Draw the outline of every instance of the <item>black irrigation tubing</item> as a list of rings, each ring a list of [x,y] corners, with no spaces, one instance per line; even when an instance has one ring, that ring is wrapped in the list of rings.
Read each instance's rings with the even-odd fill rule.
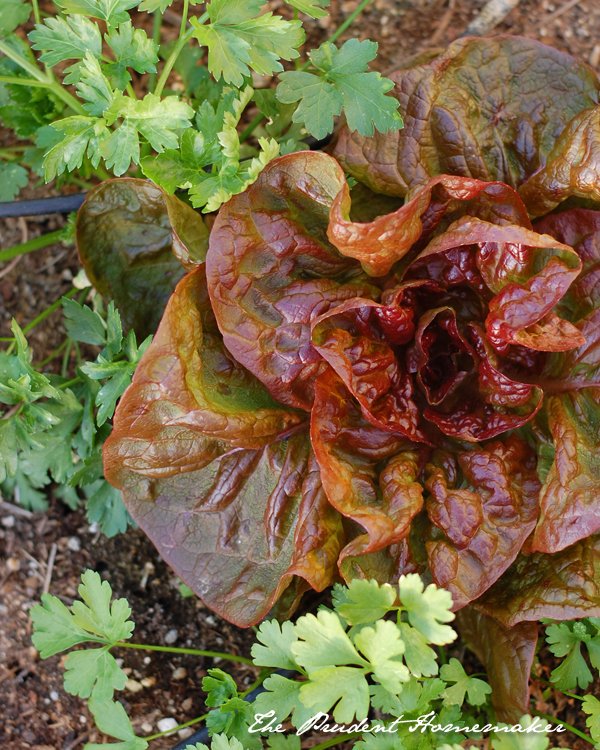
[[[7,202],[0,202],[0,219],[24,217],[51,214],[68,214],[79,209],[85,201],[87,192],[75,194],[30,200]],[[311,150],[319,150],[330,143],[332,135],[322,140],[317,140],[309,136],[304,140],[309,146]]]
[[[188,745],[196,743],[206,743],[210,740],[208,728],[204,726],[184,740],[183,740],[171,748],[171,750],[184,750]],[[261,684],[247,695],[245,699],[249,702],[254,701],[259,694],[266,692],[266,688]],[[297,673],[292,670],[287,670],[279,669],[271,674],[289,678]]]

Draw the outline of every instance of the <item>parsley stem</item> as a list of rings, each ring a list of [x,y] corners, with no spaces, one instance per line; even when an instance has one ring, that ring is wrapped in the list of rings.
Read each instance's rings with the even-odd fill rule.
[[[29,332],[40,322],[62,305],[62,297],[61,298],[51,305],[39,315],[23,329],[23,333],[25,334]],[[62,296],[71,299],[79,290],[74,288]]]
[[[64,230],[58,230],[33,239],[23,243],[6,249],[0,252],[0,262],[6,261],[18,256],[46,247],[60,241]]]
[[[540,677],[534,676],[533,677],[534,680],[540,682],[569,697],[574,698],[578,700],[583,701],[585,696],[580,696],[573,693],[562,690],[552,683]]]
[[[38,0],[32,0],[33,10],[36,25],[41,23],[40,11],[39,10]]]
[[[178,726],[173,729],[170,729],[166,731],[142,738],[146,741],[149,741],[160,738],[166,735],[170,735],[175,732],[181,729],[188,727],[201,721],[207,718],[209,714],[205,714]]]
[[[200,650],[186,648],[168,647],[141,644],[137,644],[118,641],[114,646],[144,650],[195,655],[228,660],[239,662],[254,666],[253,661],[246,657],[231,655],[226,653]]]
[[[589,736],[577,729],[571,725],[548,714],[535,710],[531,710],[531,714],[538,716],[547,720],[553,723],[562,725],[564,728],[593,745],[594,743]]]
[[[88,116],[81,103],[73,95],[69,93],[65,87],[57,82],[49,72],[47,76],[37,67],[22,57],[3,41],[0,40],[0,51],[5,55],[16,63],[32,77],[52,90],[55,95],[59,98],[79,115]]]
[[[161,95],[170,74],[183,48],[192,37],[194,29],[192,28],[186,31],[188,19],[189,4],[189,0],[184,0],[184,7],[180,33],[180,37],[171,54],[166,62],[159,79],[154,93],[158,96]],[[199,25],[204,23],[210,18],[207,11],[198,20]]]
[[[354,21],[363,11],[369,4],[372,0],[363,0],[360,4],[329,38],[328,41],[332,43],[336,41],[352,24]]]
[[[48,81],[42,81],[32,78],[22,78],[14,76],[0,76],[0,82],[5,84],[29,86],[29,87],[50,88],[52,84]]]
[[[153,28],[152,39],[157,46],[160,46],[162,24],[163,18],[162,14],[159,9],[153,13]],[[157,72],[152,73],[151,71],[148,78],[148,91],[154,94],[157,78]]]
[[[240,136],[240,143],[242,143],[250,137],[253,133],[257,126],[261,124],[266,118],[262,113],[259,113],[250,123],[242,133]]]

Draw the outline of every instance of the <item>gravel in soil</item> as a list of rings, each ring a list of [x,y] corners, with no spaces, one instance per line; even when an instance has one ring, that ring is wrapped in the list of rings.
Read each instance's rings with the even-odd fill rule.
[[[176,636],[175,645],[248,656],[254,633],[236,628],[209,612],[196,598],[182,598],[174,575],[138,529],[108,541],[89,528],[82,510],[70,511],[58,501],[52,501],[49,512],[28,518],[5,511],[0,512],[0,747],[4,750],[79,750],[86,741],[103,742],[83,701],[65,693],[62,687],[63,655],[41,661],[31,643],[30,607],[40,601],[53,544],[57,549],[49,590],[69,605],[76,596],[80,575],[86,567],[96,570],[111,583],[116,596],[126,596],[133,608],[135,642],[163,645]],[[120,655],[131,680],[120,696],[140,736],[156,733],[158,720],[171,717],[181,724],[205,712],[200,680],[213,665],[226,668],[241,687],[251,685],[257,673],[252,668],[231,662],[123,649]],[[356,36],[379,41],[379,55],[374,67],[384,72],[411,55],[432,46],[445,46],[462,34],[484,5],[484,0],[375,0],[340,40]],[[0,267],[0,338],[9,336],[12,316],[23,327],[71,288],[71,280],[79,269],[75,249],[59,243],[21,258],[9,271],[7,262]],[[523,0],[492,33],[522,34],[576,55],[600,69],[600,3],[596,0],[571,1]],[[64,217],[45,216],[0,222],[0,250],[63,227]],[[553,714],[585,731],[584,717],[577,710],[576,702],[534,681],[535,709]],[[358,7],[358,0],[331,0],[330,17],[308,24],[308,47],[319,45]],[[59,310],[28,334],[37,362],[46,357],[65,339]],[[82,190],[75,184],[41,186],[32,180],[19,197],[30,198]],[[541,676],[547,679],[556,662],[545,648],[541,652]],[[590,745],[569,734],[560,736],[560,744],[582,750]],[[181,739],[176,736],[152,742],[150,750],[166,750]],[[269,0],[265,8],[285,14],[291,11],[282,0]],[[14,136],[0,125],[0,147],[15,145]],[[176,21],[163,27],[163,42],[177,37]],[[181,2],[175,2],[168,11],[173,15],[181,11]],[[256,79],[256,85],[269,86],[270,78]],[[600,696],[600,687],[596,681],[591,692]],[[134,88],[144,82],[134,75]],[[328,738],[313,737],[307,745]],[[44,2],[41,9],[51,10],[51,3]],[[474,660],[471,671],[482,671]]]

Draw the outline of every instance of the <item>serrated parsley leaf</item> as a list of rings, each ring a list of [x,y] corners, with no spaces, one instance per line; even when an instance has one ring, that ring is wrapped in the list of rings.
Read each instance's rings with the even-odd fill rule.
[[[27,22],[31,13],[31,4],[22,0],[3,0],[0,9],[0,38],[14,31],[18,26]]]
[[[40,61],[50,66],[69,59],[83,59],[89,51],[94,58],[99,58],[102,52],[102,38],[98,25],[82,15],[73,15],[65,18],[51,17],[45,19],[44,24],[38,24],[29,35],[29,39],[33,42],[32,49],[43,50],[44,54],[40,56]]]
[[[256,18],[263,4],[262,0],[214,0],[207,7],[211,24],[200,24],[196,18],[191,19],[194,30],[194,35],[200,44],[208,47],[208,68],[217,80],[222,77],[229,83],[242,87],[245,77],[250,75],[251,68],[260,74],[270,74],[284,69],[278,59],[291,60],[300,56],[297,49],[304,41],[305,35],[300,21],[287,21],[269,12]]]
[[[43,659],[70,648],[75,645],[89,641],[97,641],[102,643],[103,639],[93,636],[79,625],[69,610],[58,598],[48,594],[43,594],[41,598],[42,604],[31,608],[30,613],[34,628],[31,640]]]
[[[329,7],[330,1],[328,0],[285,0],[287,3],[295,8],[299,11],[316,19],[322,18],[328,15],[327,11],[323,10],[324,7]]]
[[[567,656],[564,660],[551,674],[551,680],[559,690],[571,691],[578,686],[585,689],[593,679],[592,675],[581,652],[581,643],[591,640],[584,623],[580,622],[569,623],[564,622],[549,626],[546,631],[546,639],[553,654],[559,657]]]
[[[162,14],[175,0],[143,0],[139,6],[139,10],[144,11],[151,13],[159,10]]]
[[[116,97],[108,112],[109,120],[113,121],[120,117],[142,134],[156,151],[160,153],[166,148],[177,148],[179,142],[175,131],[191,128],[191,119],[194,115],[193,109],[173,95],[163,99],[153,94],[147,94],[143,100],[135,100],[121,94]]]
[[[118,29],[112,29],[105,37],[107,43],[114,53],[116,61],[105,64],[104,69],[112,84],[122,91],[131,80],[131,76],[126,68],[131,68],[141,74],[149,72],[156,73],[156,64],[158,60],[158,46],[153,40],[149,39],[144,29],[134,29],[132,23],[128,21],[119,25]]]
[[[450,593],[431,584],[424,590],[424,585],[418,573],[400,577],[399,584],[399,592],[402,605],[407,611],[410,624],[418,630],[427,638],[428,642],[438,645],[450,643],[456,639],[457,634],[450,626],[438,624],[449,622],[455,619],[455,615],[451,612],[452,602],[452,597]]]
[[[79,79],[76,85],[77,90],[80,95],[86,102],[83,106],[88,113],[93,116],[100,116],[108,109],[113,101],[114,96],[109,82],[103,72],[97,59],[88,51],[79,70]]]
[[[291,650],[296,662],[307,669],[309,674],[321,667],[350,664],[358,664],[362,666],[367,666],[367,662],[359,655],[345,631],[337,614],[322,609],[317,615],[308,614],[298,619],[295,627],[297,637],[301,639],[291,645]]]
[[[90,523],[98,523],[102,532],[107,538],[111,538],[127,530],[130,519],[122,498],[122,493],[111,485],[104,479],[100,479],[83,488],[88,498],[86,506],[86,516]]]
[[[18,465],[18,445],[16,425],[16,420],[13,416],[12,418],[0,420],[0,482],[4,482],[7,477],[13,477],[17,471]]]
[[[28,184],[28,172],[20,164],[13,162],[8,163],[4,162],[0,162],[0,202],[9,201],[13,201],[22,188]]]
[[[92,697],[89,702],[88,706],[95,719],[96,726],[105,734],[123,741],[119,743],[110,743],[108,747],[114,750],[144,750],[149,746],[147,741],[135,735],[131,722],[122,704],[114,701],[101,702]],[[103,750],[108,745],[104,744],[87,743],[84,750]]]
[[[442,694],[445,706],[454,705],[461,706],[465,699],[466,693],[469,704],[473,706],[478,706],[484,703],[487,695],[491,693],[491,688],[487,683],[482,680],[468,676],[459,660],[455,658],[451,658],[448,664],[442,665],[440,672],[440,676],[444,681],[457,683],[451,687],[447,687]]]
[[[108,647],[72,652],[65,661],[64,688],[68,693],[84,698],[92,696],[100,702],[112,700],[115,689],[120,690],[124,688],[127,680],[127,675],[118,665],[115,659],[109,651]]]
[[[76,600],[71,607],[73,616],[77,625],[112,642],[126,639],[130,637],[135,626],[129,618],[131,614],[131,609],[126,599],[117,599],[111,603],[112,591],[110,584],[106,581],[102,581],[99,574],[94,571],[86,570],[82,576],[82,582],[77,589],[83,601]]]
[[[532,718],[530,715],[524,715],[519,720],[518,724],[526,731],[536,721],[536,726],[533,732],[517,733],[513,733],[508,731],[495,733],[491,736],[491,744],[492,750],[546,750],[550,744],[548,734],[542,730],[549,724],[545,719]],[[502,728],[507,727],[503,722],[497,725]]]
[[[373,580],[369,581],[362,579],[353,579],[347,587],[336,584],[333,590],[333,602],[335,610],[351,625],[370,623],[383,617],[393,606],[396,599],[396,591],[390,584],[384,584],[380,587],[377,581]]]
[[[586,726],[590,729],[590,733],[592,738],[596,744],[596,748],[600,743],[600,701],[595,697],[591,695],[584,695],[581,710],[588,715],[586,722]]]
[[[88,306],[82,305],[73,300],[63,297],[62,302],[65,318],[65,326],[69,337],[77,341],[94,345],[103,346],[106,342],[106,327],[102,317]]]
[[[46,182],[50,181],[65,171],[73,171],[81,167],[86,153],[95,167],[99,164],[101,156],[100,145],[107,137],[109,133],[104,120],[92,117],[78,116],[73,116],[54,123],[52,128],[63,133],[64,137],[46,152],[43,163]]]
[[[399,660],[395,658],[405,653],[405,645],[401,638],[400,631],[392,621],[378,620],[373,627],[368,626],[361,629],[354,639],[355,645],[369,661],[373,668],[373,677],[391,693],[400,693],[402,689],[402,684],[410,679],[409,669]]]
[[[318,72],[290,71],[281,73],[276,97],[282,102],[288,104],[300,102],[293,118],[294,122],[304,122],[308,131],[317,138],[322,138],[333,130],[333,118],[341,113],[342,104],[349,128],[358,131],[361,136],[372,136],[375,129],[383,133],[400,129],[403,123],[398,111],[399,101],[385,94],[393,88],[393,82],[376,72],[367,72],[367,65],[377,54],[377,44],[368,40],[361,42],[356,39],[350,39],[339,49],[329,42],[325,42],[318,50],[313,50],[309,55]]]
[[[297,728],[301,726],[314,715],[314,711],[303,703],[300,697],[300,690],[303,684],[275,674],[266,679],[263,685],[266,691],[255,698],[252,711],[256,714],[267,714],[273,710],[279,724],[292,714],[292,725]]]
[[[166,149],[164,153],[142,159],[141,163],[144,174],[172,194],[179,188],[189,188],[201,177],[200,173],[203,168],[211,164],[220,157],[220,150],[216,141],[207,141],[203,133],[189,128],[183,134],[180,149]]]
[[[56,4],[66,13],[79,14],[96,18],[106,21],[109,26],[115,26],[121,23],[126,23],[129,19],[129,14],[125,12],[139,5],[139,0],[56,0]]]
[[[311,673],[311,680],[301,685],[300,692],[301,701],[308,707],[312,707],[314,712],[318,711],[327,712],[336,704],[332,714],[336,722],[345,723],[350,723],[355,715],[359,721],[367,717],[370,703],[369,687],[363,670],[350,667],[328,667]]]
[[[429,677],[438,674],[438,667],[435,651],[427,644],[427,640],[421,632],[407,623],[399,623],[402,638],[405,644],[405,649],[404,658],[407,665],[412,674],[416,677]]]
[[[280,626],[277,620],[269,620],[262,623],[256,636],[259,643],[254,644],[251,652],[254,663],[260,666],[273,667],[287,669],[298,669],[291,650],[291,645],[298,640],[295,631],[294,625],[289,622],[285,622]]]

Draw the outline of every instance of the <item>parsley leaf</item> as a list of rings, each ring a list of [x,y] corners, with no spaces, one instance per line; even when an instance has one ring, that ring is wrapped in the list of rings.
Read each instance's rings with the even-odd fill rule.
[[[581,643],[591,641],[593,637],[588,633],[584,622],[564,622],[551,625],[546,629],[546,639],[553,654],[559,657],[567,656],[564,660],[551,674],[551,681],[555,683],[559,690],[571,691],[578,685],[582,688],[586,688],[593,679],[590,671],[581,652]],[[595,638],[600,640],[600,636]]]
[[[77,341],[99,346],[103,346],[106,342],[106,325],[100,315],[89,307],[78,303],[74,300],[63,298],[62,302],[65,318],[65,326],[69,337]]]
[[[354,638],[355,645],[369,661],[373,667],[373,673],[376,680],[391,693],[400,693],[402,689],[402,684],[410,679],[409,669],[399,660],[395,658],[404,654],[405,645],[401,638],[399,629],[392,621],[378,620],[373,627],[364,627]]]
[[[77,91],[86,102],[83,106],[88,113],[93,116],[100,116],[108,109],[113,101],[113,92],[109,82],[103,72],[97,59],[88,50],[79,70],[79,79],[76,84]]]
[[[56,4],[66,13],[78,14],[97,18],[106,21],[109,26],[115,26],[121,23],[126,23],[129,19],[129,14],[125,12],[139,5],[139,0],[56,0]]]
[[[322,9],[329,6],[331,0],[285,0],[287,3],[295,8],[299,11],[316,19],[323,18],[329,14]]]
[[[277,88],[277,98],[284,104],[300,103],[293,117],[293,122],[304,122],[306,128],[315,138],[322,138],[333,131],[334,117],[340,114],[343,106],[349,128],[358,131],[361,136],[372,136],[375,128],[383,133],[400,129],[403,124],[398,111],[399,101],[385,94],[393,88],[393,82],[376,72],[367,72],[367,63],[376,57],[377,44],[368,40],[361,42],[356,39],[350,39],[339,49],[329,42],[322,44],[320,48],[310,53],[311,60],[318,72],[288,71],[280,75],[280,83]]]
[[[350,664],[358,664],[366,667],[367,662],[359,655],[345,631],[337,614],[322,609],[317,615],[308,614],[299,618],[295,627],[299,640],[291,645],[291,650],[297,663],[306,668],[309,674],[322,667]]]
[[[273,667],[287,669],[298,669],[290,647],[297,641],[294,624],[286,621],[280,626],[276,619],[262,622],[256,636],[260,643],[255,643],[252,648],[252,657],[255,664],[259,666]]]
[[[549,723],[544,719],[533,719],[528,715],[524,715],[519,720],[519,725],[525,729],[531,726],[533,721],[537,722],[536,731],[530,732],[524,734],[518,733],[502,732],[494,733],[491,737],[491,742],[492,750],[546,750],[550,744],[548,735],[541,731]],[[498,727],[506,727],[506,724],[498,723]]]
[[[345,587],[337,583],[333,590],[333,602],[335,609],[346,621],[352,625],[371,623],[383,617],[393,606],[396,599],[396,592],[390,584],[384,584],[380,587],[377,581],[373,580],[369,581],[362,579],[354,579]]]
[[[303,684],[275,674],[267,678],[263,684],[266,692],[259,694],[253,704],[253,710],[255,714],[266,714],[273,710],[278,722],[282,722],[292,713],[292,725],[297,728],[301,726],[313,716],[314,712],[310,707],[305,706],[300,697],[300,690]]]
[[[447,687],[442,694],[446,706],[454,705],[461,706],[465,699],[465,694],[467,695],[468,701],[471,705],[476,706],[483,704],[486,700],[486,696],[491,693],[491,688],[487,683],[482,680],[468,676],[459,660],[455,658],[451,658],[448,664],[442,665],[440,672],[441,678],[447,682],[455,682],[456,684],[451,687]]]
[[[87,569],[82,576],[82,582],[79,586],[78,591],[83,601],[76,600],[71,607],[75,623],[86,630],[110,641],[115,642],[129,638],[134,628],[134,624],[129,618],[131,614],[131,609],[126,599],[116,599],[111,606],[112,590],[110,584],[106,581],[101,581],[100,574]]]
[[[405,646],[404,659],[411,673],[416,677],[429,677],[438,674],[438,665],[436,659],[436,653],[431,647],[427,645],[427,640],[421,632],[407,623],[398,623]]]
[[[592,738],[596,744],[597,748],[600,744],[600,701],[595,697],[591,695],[584,695],[581,710],[588,715],[586,722],[586,726],[590,729],[590,733]]]
[[[64,18],[52,17],[45,19],[44,24],[39,24],[29,35],[29,39],[33,42],[32,49],[44,50],[39,60],[49,66],[53,66],[60,62],[70,59],[83,59],[88,51],[95,58],[99,58],[102,52],[102,38],[98,26],[83,15],[75,15]]]
[[[126,68],[132,68],[141,74],[149,72],[156,73],[156,64],[158,60],[158,47],[154,41],[148,37],[144,29],[134,29],[132,23],[128,21],[119,25],[118,30],[113,28],[105,38],[107,43],[114,53],[116,61],[105,64],[105,71],[112,84],[122,91],[131,80],[131,76]]]
[[[254,17],[260,10],[264,0],[213,0],[207,7],[211,23],[202,25],[195,17],[190,20],[194,28],[193,34],[201,45],[208,47],[208,67],[216,79],[223,77],[225,81],[241,87],[252,69],[261,74],[270,74],[284,69],[278,59],[291,60],[300,56],[297,49],[304,41],[305,35],[300,21],[287,21],[269,12],[259,17]]]
[[[14,200],[22,188],[28,184],[28,171],[15,162],[0,162],[0,202]]]
[[[31,13],[31,4],[22,0],[2,0],[2,4],[0,8],[0,38],[14,31],[18,26],[27,22]]]
[[[78,116],[72,116],[53,123],[52,128],[63,133],[63,138],[46,152],[43,163],[46,182],[50,181],[65,171],[73,171],[81,167],[86,153],[95,167],[99,164],[101,156],[100,145],[107,137],[109,133],[104,120],[92,117]]]
[[[107,746],[114,750],[144,750],[149,746],[147,741],[135,735],[131,722],[122,704],[114,701],[101,702],[92,697],[89,702],[88,707],[94,717],[96,725],[100,731],[108,735],[123,740],[119,743],[111,743]],[[108,747],[104,744],[87,743],[86,750],[101,750]]]
[[[174,0],[143,0],[139,6],[139,10],[144,11],[150,13],[154,12],[158,10],[162,13],[172,4]]]
[[[443,645],[454,641],[458,635],[450,626],[438,624],[453,621],[456,616],[451,612],[452,602],[452,597],[450,593],[431,584],[424,591],[424,585],[418,574],[410,574],[399,579],[399,588],[400,598],[403,606],[408,612],[408,617],[410,624],[423,634],[429,642],[438,645]]]
[[[123,689],[127,680],[127,675],[118,665],[115,659],[109,651],[109,647],[71,652],[65,661],[64,687],[68,693],[85,698],[92,696],[100,702],[112,700],[115,689],[119,690]]]
[[[342,723],[348,723],[352,721],[355,715],[359,721],[367,716],[370,703],[369,692],[369,687],[363,670],[349,667],[328,667],[311,673],[310,682],[303,683],[300,689],[301,700],[307,706],[327,713],[335,703],[333,714],[336,721]]]
[[[104,479],[100,479],[83,488],[88,498],[86,506],[86,516],[90,523],[98,523],[102,532],[106,537],[110,538],[126,531],[131,521],[123,501],[122,493],[111,485]]]

